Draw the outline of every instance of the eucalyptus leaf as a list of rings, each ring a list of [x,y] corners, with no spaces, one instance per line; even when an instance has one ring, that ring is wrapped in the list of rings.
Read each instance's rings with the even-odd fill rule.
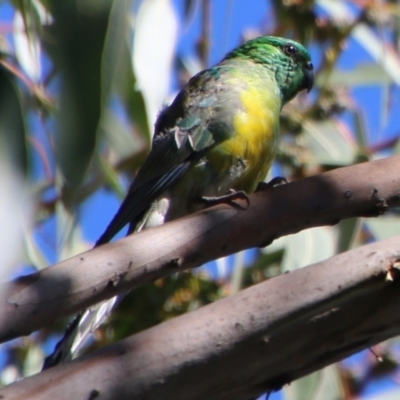
[[[341,382],[341,378],[337,366],[330,366],[311,374],[292,383],[284,389],[285,395],[285,400],[342,400],[344,397],[344,390]]]
[[[89,249],[90,247],[83,239],[82,231],[75,212],[73,212],[70,208],[65,206],[63,202],[57,202],[56,209],[57,229],[59,252],[59,257],[61,260],[66,259]]]
[[[44,354],[43,349],[39,345],[35,344],[31,344],[27,350],[24,363],[24,368],[23,373],[25,377],[30,376],[36,374],[40,372],[42,367]]]
[[[26,113],[22,105],[22,96],[14,77],[7,71],[1,63],[0,66],[0,147],[8,157],[8,161],[12,163],[15,168],[25,177],[28,172],[28,159],[26,123],[25,119]]]
[[[117,172],[111,166],[106,160],[102,159],[100,159],[99,164],[106,179],[106,181],[118,195],[122,200],[125,196],[125,190],[120,183]]]
[[[284,388],[285,400],[305,400],[303,399],[311,400],[315,400],[317,391],[322,377],[322,371],[318,371],[314,373],[293,382],[288,386]]]
[[[374,237],[377,241],[386,239],[394,236],[400,234],[400,216],[391,214],[392,215],[386,215],[379,218],[369,219],[365,220],[365,224],[372,233]]]
[[[350,88],[358,86],[385,85],[393,83],[393,80],[384,68],[380,64],[372,63],[364,63],[359,65],[355,68],[350,70],[343,70],[338,68],[331,71],[326,71],[318,75],[318,78],[315,85],[320,86],[325,82],[328,76],[328,83],[332,86],[342,86]]]
[[[108,27],[105,39],[102,63],[102,94],[103,108],[105,109],[115,90],[117,92],[126,85],[126,78],[127,68],[131,70],[129,45],[130,37],[130,28],[129,19],[132,0],[121,0],[113,2],[110,12]]]
[[[316,227],[318,228],[307,229],[296,234],[287,236],[286,239],[285,251],[282,263],[282,272],[291,271],[301,268],[310,264],[318,262],[328,258],[334,255],[337,241],[334,228],[330,227]]]
[[[34,267],[39,270],[48,267],[50,263],[49,262],[43,251],[34,239],[33,234],[29,233],[24,236],[25,251],[27,259],[26,262]]]
[[[359,236],[362,226],[362,218],[351,218],[349,219],[341,220],[338,225],[339,230],[338,253],[343,252],[349,250],[354,247]]]
[[[115,155],[115,162],[123,160],[143,150],[147,145],[147,144],[141,136],[132,133],[132,127],[125,122],[121,116],[111,110],[107,110],[103,115],[101,125],[101,130],[106,138],[112,151]]]
[[[150,132],[160,110],[168,95],[178,33],[178,19],[174,6],[170,0],[144,0],[138,11],[135,26],[132,60],[133,67],[137,80],[137,85],[136,89],[141,91],[144,97],[149,121],[149,128]]]
[[[23,239],[26,233],[31,228],[33,217],[33,201],[27,188],[24,180],[11,163],[5,147],[0,146],[0,171],[1,175],[0,196],[0,241],[1,245],[0,260],[0,277],[1,281],[5,281],[9,279],[15,263],[22,263],[24,258],[23,247]],[[6,294],[0,290],[0,297]]]
[[[307,120],[303,125],[305,138],[311,151],[313,158],[308,161],[311,163],[338,166],[343,166],[351,164],[354,162],[356,155],[356,147],[350,133],[345,126],[341,122],[331,119],[330,120],[316,121]]]
[[[53,43],[57,45],[48,46],[50,52],[54,57],[62,78],[62,93],[58,115],[58,128],[55,141],[57,159],[62,173],[68,185],[72,188],[78,187],[83,180],[95,148],[96,140],[96,134],[101,112],[101,61],[105,37],[107,30],[109,13],[112,1],[108,0],[80,2],[76,0],[63,2],[54,0],[50,2],[54,23],[51,27],[49,34],[53,37]]]

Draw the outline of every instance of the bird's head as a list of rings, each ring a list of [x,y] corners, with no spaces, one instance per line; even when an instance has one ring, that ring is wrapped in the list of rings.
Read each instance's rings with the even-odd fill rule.
[[[277,83],[281,93],[283,104],[292,99],[298,92],[305,89],[309,92],[312,88],[314,79],[313,70],[313,66],[310,55],[306,48],[300,44],[292,40],[279,37],[269,36],[263,36],[250,40],[227,55],[225,59],[234,58],[243,58],[262,65],[274,72]]]

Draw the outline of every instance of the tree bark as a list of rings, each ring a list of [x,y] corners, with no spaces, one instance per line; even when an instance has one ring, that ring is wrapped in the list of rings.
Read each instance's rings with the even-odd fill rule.
[[[32,377],[20,381],[0,390],[0,399],[102,399],[191,400],[204,399],[213,400],[250,399],[269,391],[278,389],[283,385],[361,350],[400,333],[400,236],[341,254],[330,259],[288,274],[281,275],[242,291],[235,295],[159,325],[69,363],[58,366]]]
[[[149,229],[114,243],[101,246],[38,272],[15,280],[0,287],[0,343],[29,333],[116,294],[182,270],[199,266],[211,260],[251,247],[267,245],[278,237],[316,226],[335,224],[342,219],[359,216],[377,216],[400,204],[400,155],[389,158],[339,169],[256,193],[250,197],[250,204],[248,208],[243,201],[236,207],[229,205],[220,205],[153,229]]]

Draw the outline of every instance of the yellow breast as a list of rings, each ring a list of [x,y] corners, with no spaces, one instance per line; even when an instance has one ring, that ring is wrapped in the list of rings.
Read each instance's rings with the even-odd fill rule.
[[[242,108],[234,113],[233,121],[234,133],[231,138],[225,141],[214,149],[210,157],[212,164],[221,171],[226,170],[238,159],[244,160],[245,168],[244,173],[233,182],[233,189],[238,190],[244,190],[249,193],[253,192],[258,182],[264,180],[275,154],[276,150],[279,123],[280,105],[281,103],[278,94],[270,91],[262,90],[257,87],[252,86],[247,88],[240,93]]]

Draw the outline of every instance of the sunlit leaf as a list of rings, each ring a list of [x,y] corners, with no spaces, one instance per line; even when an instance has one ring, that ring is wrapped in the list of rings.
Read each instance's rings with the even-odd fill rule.
[[[10,384],[21,378],[19,371],[19,370],[16,366],[16,364],[11,364],[2,369],[0,373],[0,383],[5,386],[6,385]]]
[[[284,388],[285,396],[285,400],[334,400],[343,399],[344,393],[338,370],[336,366],[330,366],[311,374],[292,383]]]
[[[16,263],[21,263],[24,255],[22,251],[23,245],[23,238],[26,232],[30,230],[33,218],[33,202],[24,181],[21,176],[11,163],[5,147],[1,145],[0,150],[0,168],[1,174],[0,197],[0,241],[2,248],[0,255],[0,281],[7,281],[10,277],[10,273]],[[5,294],[0,293],[0,299]]]
[[[115,96],[119,96],[125,109],[124,112],[131,117],[131,122],[137,127],[140,134],[148,140],[150,136],[149,125],[147,114],[142,93],[137,87],[135,77],[132,69],[131,54],[131,26],[130,21],[133,17],[131,9],[131,0],[124,0],[122,1],[114,1],[110,16],[107,34],[104,48],[102,74],[102,81],[103,89],[102,93],[103,101],[103,108],[110,106],[110,102]]]
[[[312,157],[309,161],[310,163],[339,166],[340,165],[350,165],[355,159],[356,153],[356,149],[354,141],[345,125],[338,121],[331,119],[330,120],[316,121],[307,120],[303,125],[308,147],[311,151]]]
[[[150,132],[158,114],[162,106],[168,95],[178,30],[178,22],[176,12],[170,0],[145,0],[142,4],[138,12],[135,27],[132,62],[137,80],[137,88],[142,91],[144,97],[149,118]]]
[[[27,353],[24,362],[23,376],[30,376],[36,374],[40,372],[43,364],[44,353],[40,346],[36,344],[32,343],[27,350]]]
[[[40,61],[41,51],[41,45],[36,35],[32,30],[29,34],[25,32],[26,28],[21,13],[16,12],[14,20],[14,31],[15,29],[14,38],[16,56],[21,66],[30,79],[37,82],[41,79],[41,65]]]
[[[393,215],[386,215],[379,218],[373,218],[365,220],[365,225],[369,228],[373,235],[376,240],[383,240],[394,236],[400,234],[400,216],[391,214]]]
[[[40,82],[42,73],[42,56],[41,41],[38,35],[42,25],[51,23],[52,19],[50,15],[39,1],[35,0],[29,2],[20,2],[21,8],[16,11],[14,18],[14,36],[15,52],[17,60],[28,77],[36,83]]]
[[[245,264],[245,251],[243,251],[236,254],[235,257],[232,275],[231,282],[232,289],[231,292],[232,294],[236,293],[242,289],[243,287],[243,280]]]
[[[327,73],[329,77],[328,83],[334,87],[335,85],[349,87],[379,85],[386,85],[392,83],[393,81],[391,77],[381,65],[373,63],[362,63],[355,68],[350,70],[343,70],[338,68],[332,71],[319,74],[316,83],[318,86],[327,81],[326,80]]]
[[[287,236],[285,242],[285,251],[282,263],[282,272],[295,270],[313,263],[319,262],[332,256],[335,254],[336,242],[337,241],[334,229],[330,227],[319,227],[302,231],[294,235]]]
[[[34,239],[33,235],[29,231],[29,233],[25,235],[24,239],[25,245],[25,250],[27,258],[27,263],[33,266],[39,270],[49,266],[49,263],[43,251],[43,249],[38,246]]]

